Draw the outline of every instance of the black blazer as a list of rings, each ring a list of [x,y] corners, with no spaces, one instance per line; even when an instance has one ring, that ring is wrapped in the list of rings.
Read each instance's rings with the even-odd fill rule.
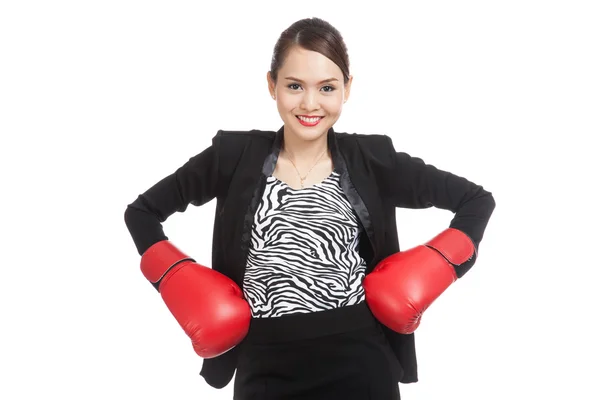
[[[213,229],[212,268],[231,278],[242,288],[253,218],[266,184],[266,179],[274,170],[282,143],[283,127],[276,132],[255,130],[238,132],[220,131],[212,138],[212,145],[190,159],[173,173],[161,180],[126,207],[125,221],[140,256],[154,243],[168,238],[163,231],[162,223],[175,212],[184,212],[189,204],[200,206],[216,198],[216,209]],[[331,128],[327,134],[335,171],[341,175],[341,187],[354,209],[365,232],[359,243],[360,254],[367,263],[367,275],[384,258],[399,251],[395,207],[415,209],[433,207],[449,210],[455,213],[449,225],[467,234],[478,248],[489,219],[496,205],[491,193],[466,179],[441,170],[405,153],[396,152],[389,136],[340,133]],[[398,382],[407,383],[418,381],[414,334],[405,335],[394,332],[382,325],[391,346],[403,369],[403,374],[397,377]],[[222,355],[211,359],[204,359],[200,374],[213,387],[222,388],[230,382],[235,372],[238,346]],[[476,262],[477,254],[467,263],[456,267],[458,276],[462,277]]]

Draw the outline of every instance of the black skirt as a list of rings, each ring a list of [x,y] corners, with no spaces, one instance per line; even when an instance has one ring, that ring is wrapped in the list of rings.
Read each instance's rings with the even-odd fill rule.
[[[290,315],[281,317],[252,319],[249,333],[241,344],[234,386],[234,400],[333,400],[337,399],[352,400],[400,400],[398,377],[403,371],[378,323],[364,302],[360,304],[316,313]]]

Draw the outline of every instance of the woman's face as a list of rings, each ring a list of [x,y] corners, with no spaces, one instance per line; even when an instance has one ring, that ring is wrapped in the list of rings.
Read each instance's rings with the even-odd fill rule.
[[[278,79],[276,83],[271,79],[270,72],[267,76],[271,96],[276,99],[278,111],[284,123],[286,131],[304,140],[315,140],[327,132],[339,118],[344,104],[349,95],[352,76],[345,86],[342,71],[335,63],[320,53],[303,49],[296,46],[290,50],[282,66],[278,72]]]

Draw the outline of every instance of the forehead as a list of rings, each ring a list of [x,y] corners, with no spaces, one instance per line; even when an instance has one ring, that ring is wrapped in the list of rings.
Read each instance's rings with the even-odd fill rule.
[[[293,47],[289,51],[283,64],[278,74],[282,78],[290,76],[309,82],[314,81],[318,82],[325,79],[336,78],[341,81],[343,80],[343,74],[340,68],[331,60],[318,52],[308,50],[298,47]]]

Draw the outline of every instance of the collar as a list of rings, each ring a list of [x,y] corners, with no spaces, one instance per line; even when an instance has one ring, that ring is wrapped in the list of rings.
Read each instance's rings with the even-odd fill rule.
[[[283,135],[284,127],[282,126],[275,134],[275,136],[270,153],[264,161],[262,172],[266,177],[271,176],[275,168],[283,143]],[[338,144],[337,135],[332,126],[327,133],[328,148],[331,153],[335,173],[341,174],[345,169],[345,164],[339,151]]]

